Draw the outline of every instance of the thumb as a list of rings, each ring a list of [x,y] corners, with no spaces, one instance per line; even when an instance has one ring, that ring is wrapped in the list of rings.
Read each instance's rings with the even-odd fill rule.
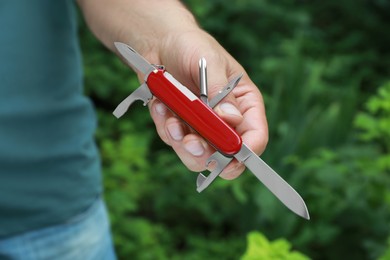
[[[218,62],[218,59],[210,59],[207,63],[207,74],[208,96],[209,100],[211,100],[219,94],[220,90],[224,88],[228,84],[230,75],[227,76],[226,69],[220,65],[225,63]],[[222,101],[218,103],[214,109],[217,114],[225,121],[230,125],[235,126],[241,123],[243,119],[243,114],[239,111],[238,106],[236,99],[233,94],[234,93],[229,93]]]
[[[243,120],[243,116],[239,110],[238,110],[236,105],[231,101],[232,98],[227,98],[230,100],[225,101],[223,101],[215,107],[215,111],[224,121],[233,126],[239,125],[242,121]]]

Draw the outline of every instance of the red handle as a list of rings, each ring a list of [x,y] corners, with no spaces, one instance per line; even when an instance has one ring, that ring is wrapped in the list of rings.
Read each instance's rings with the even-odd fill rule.
[[[150,73],[146,81],[150,90],[154,95],[197,132],[211,144],[216,149],[224,155],[232,156],[240,151],[242,144],[242,138],[228,125],[210,108],[205,104],[188,89],[171,76],[169,73],[162,70],[157,70],[151,73]]]

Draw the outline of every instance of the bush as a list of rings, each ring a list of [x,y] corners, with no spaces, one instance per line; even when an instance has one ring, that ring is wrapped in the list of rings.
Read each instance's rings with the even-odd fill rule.
[[[272,242],[268,241],[268,240],[265,236],[258,232],[252,232],[248,234],[248,244],[247,249],[245,253],[240,260],[260,260],[258,259],[267,260],[272,260],[276,259],[281,260],[309,260],[309,258],[298,252],[290,252],[291,247],[290,243],[284,239],[280,239]]]

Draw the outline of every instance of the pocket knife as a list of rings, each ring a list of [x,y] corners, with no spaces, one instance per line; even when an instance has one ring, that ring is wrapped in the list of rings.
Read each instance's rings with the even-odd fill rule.
[[[120,103],[112,114],[118,118],[124,115],[133,102],[140,100],[146,105],[154,96],[167,106],[169,109],[207,141],[217,151],[206,161],[206,167],[211,161],[216,161],[216,167],[206,176],[201,173],[199,173],[196,183],[198,192],[202,191],[210,185],[222,171],[234,158],[243,163],[284,205],[296,214],[306,219],[310,219],[305,202],[297,192],[242,141],[241,136],[215,113],[212,108],[236,86],[242,75],[238,76],[232,80],[212,99],[208,102],[207,93],[206,60],[202,58],[199,62],[200,80],[200,98],[199,98],[170,74],[161,66],[151,64],[131,47],[123,43],[115,42],[115,46],[128,64],[144,75],[144,83]]]

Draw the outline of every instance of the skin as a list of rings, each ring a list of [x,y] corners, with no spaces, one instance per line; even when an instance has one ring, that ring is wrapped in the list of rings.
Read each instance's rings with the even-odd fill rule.
[[[171,0],[151,0],[147,1],[127,0],[78,0],[79,5],[90,28],[97,38],[113,52],[117,52],[113,43],[117,41],[129,44],[149,61],[154,64],[163,64],[168,72],[183,84],[197,94],[199,93],[199,73],[198,62],[201,57],[205,57],[207,61],[209,100],[220,90],[229,80],[243,72],[244,75],[236,88],[214,108],[217,114],[240,134],[243,140],[256,154],[260,155],[264,150],[268,141],[268,130],[263,100],[260,92],[239,63],[211,36],[200,28],[192,15],[179,1]],[[190,129],[173,114],[158,99],[153,99],[148,105],[159,136],[166,144],[170,145],[190,171],[202,171],[206,169],[206,161],[215,151],[205,140]],[[239,176],[244,170],[245,166],[234,159],[224,170],[220,176],[226,179],[233,179]],[[214,162],[208,166],[209,171],[215,167]],[[143,75],[139,74],[139,79],[143,82]]]

